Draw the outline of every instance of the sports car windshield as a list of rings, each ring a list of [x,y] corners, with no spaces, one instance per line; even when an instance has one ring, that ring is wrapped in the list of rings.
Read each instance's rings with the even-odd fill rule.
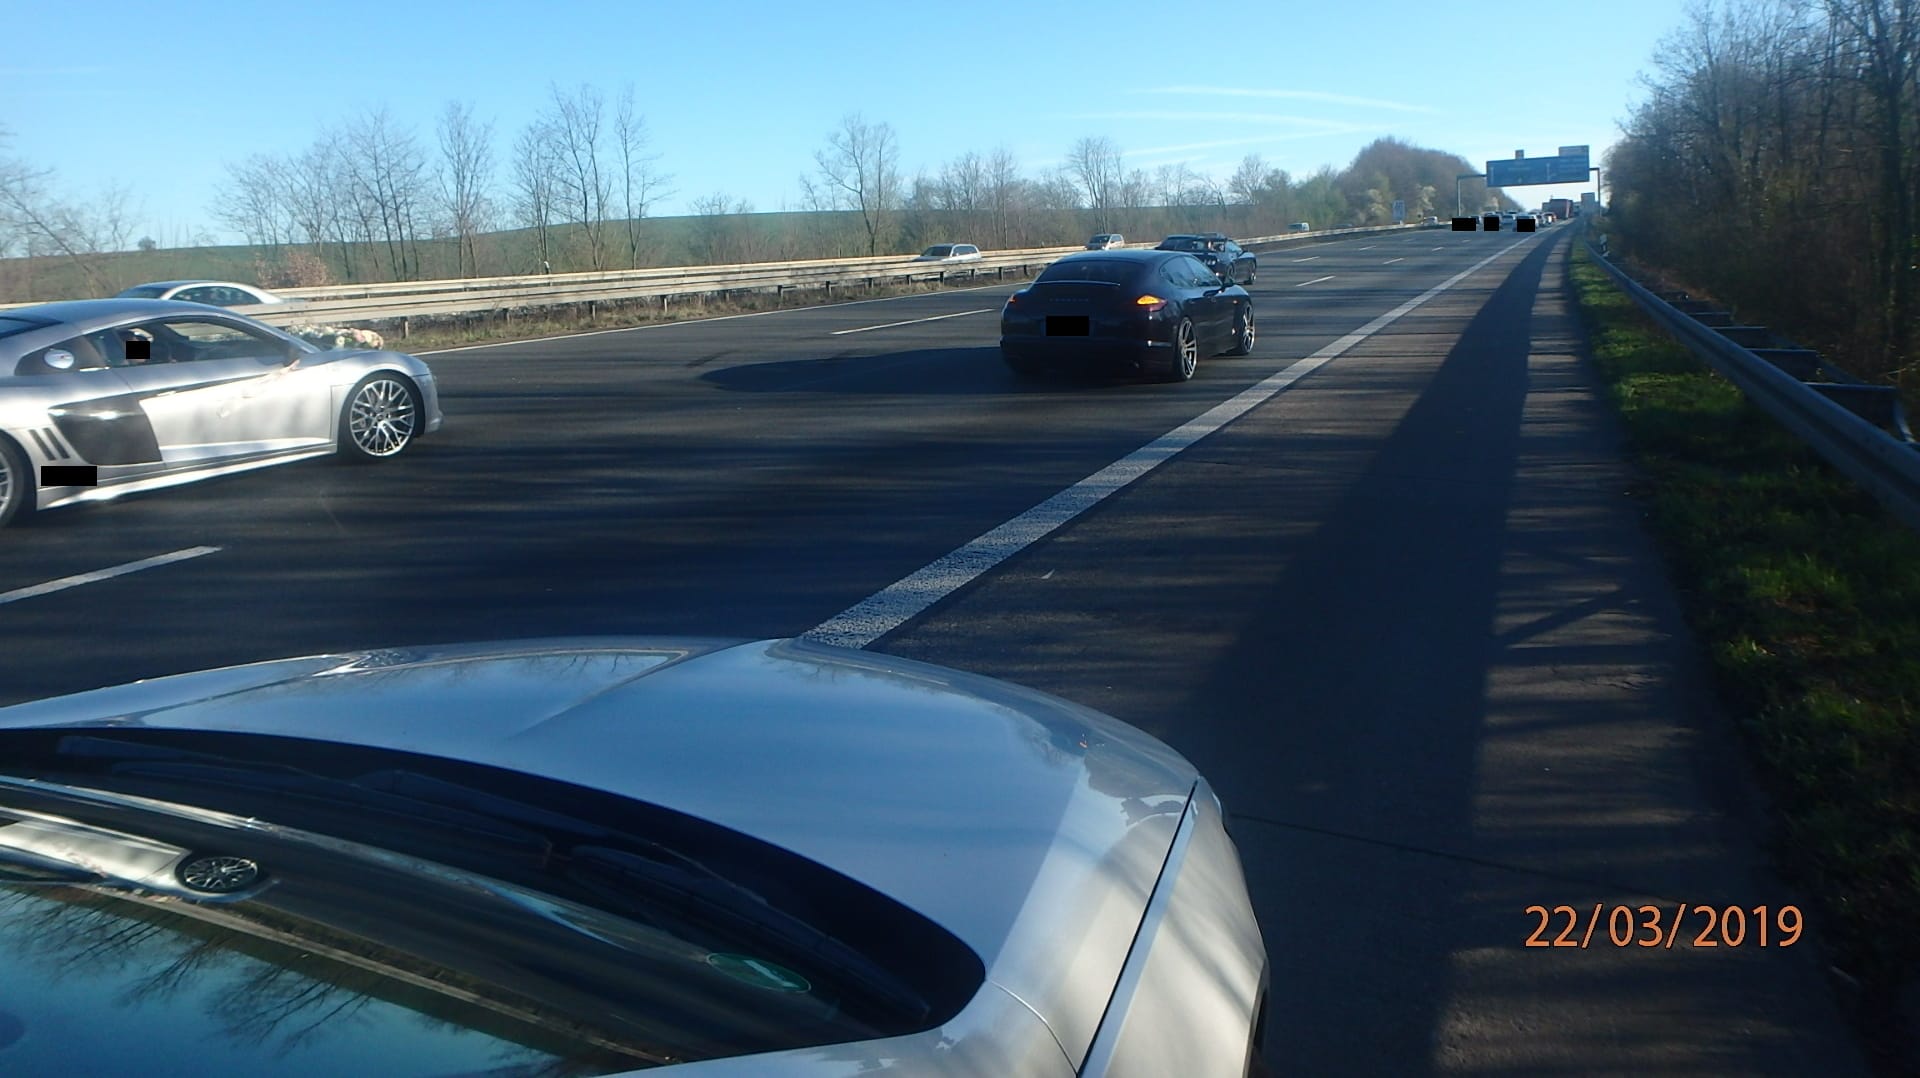
[[[181,853],[182,861],[223,855],[258,867],[252,891],[230,897],[196,895],[187,876],[131,882],[97,853],[69,854],[44,842],[28,855],[0,845],[0,952],[26,965],[0,982],[0,1008],[28,1024],[26,1073],[130,1071],[136,1044],[229,1073],[470,1073],[507,1062],[549,1073],[586,1074],[907,1034],[942,1024],[972,997],[984,975],[979,959],[947,932],[864,886],[768,844],[656,806],[532,776],[435,758],[294,739],[147,730],[7,731],[0,740],[0,817],[60,821],[72,830]],[[31,1033],[78,1021],[97,1034],[78,1044]]]

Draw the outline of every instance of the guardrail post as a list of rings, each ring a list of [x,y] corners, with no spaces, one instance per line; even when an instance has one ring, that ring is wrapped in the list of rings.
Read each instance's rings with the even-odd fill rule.
[[[401,335],[402,339],[407,339],[410,335],[410,318],[406,317],[402,317],[401,322]]]

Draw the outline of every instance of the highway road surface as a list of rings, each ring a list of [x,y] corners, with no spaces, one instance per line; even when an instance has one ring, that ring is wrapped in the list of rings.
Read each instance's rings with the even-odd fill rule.
[[[1273,961],[1268,1053],[1277,1074],[1862,1074],[1811,934],[1783,947],[1780,907],[1805,903],[1768,870],[1747,775],[1631,500],[1614,430],[1578,357],[1582,342],[1562,284],[1571,231],[1530,235],[1420,231],[1312,242],[1263,253],[1255,296],[1262,336],[1252,357],[1206,359],[1190,384],[1016,380],[997,360],[999,286],[434,353],[448,425],[402,460],[366,468],[315,461],[52,514],[0,539],[0,704],[174,672],[299,654],[470,639],[601,633],[814,636],[1016,680],[1104,710],[1157,734],[1195,761],[1225,799]],[[1711,931],[1699,907],[1746,911],[1738,946],[1723,915]]]

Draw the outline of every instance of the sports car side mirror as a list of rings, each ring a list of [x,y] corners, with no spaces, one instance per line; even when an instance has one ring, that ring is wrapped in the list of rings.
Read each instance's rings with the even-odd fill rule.
[[[64,371],[73,369],[76,364],[76,358],[72,352],[62,349],[54,348],[47,351],[43,357],[43,361],[48,368]]]

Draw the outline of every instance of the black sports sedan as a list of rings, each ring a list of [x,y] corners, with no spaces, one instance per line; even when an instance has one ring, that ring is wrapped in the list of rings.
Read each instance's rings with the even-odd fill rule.
[[[1166,237],[1156,249],[1189,253],[1207,265],[1224,280],[1232,283],[1253,284],[1257,271],[1257,257],[1220,233],[1213,233],[1173,235]]]
[[[1250,354],[1256,338],[1251,296],[1239,285],[1225,282],[1192,253],[1158,250],[1108,250],[1067,255],[1041,272],[1032,285],[1010,296],[1001,314],[1001,357],[1018,375],[1031,375],[1053,365],[1141,371],[1168,381],[1187,381],[1194,376],[1200,356]]]

